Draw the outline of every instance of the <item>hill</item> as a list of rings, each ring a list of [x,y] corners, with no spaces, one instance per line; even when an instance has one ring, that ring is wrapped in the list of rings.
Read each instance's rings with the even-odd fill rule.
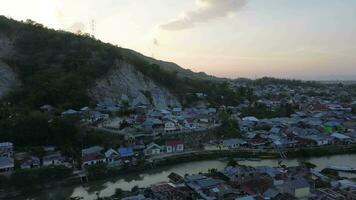
[[[49,29],[33,21],[20,22],[0,16],[0,71],[4,72],[0,77],[0,95],[3,101],[16,107],[32,109],[48,104],[62,109],[75,108],[86,106],[95,106],[95,104],[120,104],[127,101],[133,104],[151,104],[158,108],[178,106],[191,103],[197,100],[194,94],[198,92],[208,94],[207,100],[210,104],[231,103],[236,103],[239,99],[229,88],[224,79],[218,78],[201,73],[197,73],[184,69],[173,63],[152,59],[132,50],[121,48],[108,43],[104,43],[88,35],[81,35]]]

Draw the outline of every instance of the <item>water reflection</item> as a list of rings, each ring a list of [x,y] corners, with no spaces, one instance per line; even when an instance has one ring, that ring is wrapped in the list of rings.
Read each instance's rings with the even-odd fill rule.
[[[100,197],[105,197],[114,195],[117,188],[124,190],[131,190],[134,186],[147,187],[155,183],[166,181],[168,181],[167,177],[172,171],[181,175],[190,174],[209,171],[207,169],[215,168],[219,170],[223,169],[226,165],[226,161],[211,160],[209,161],[199,161],[180,164],[168,167],[164,167],[157,169],[150,169],[142,173],[136,173],[124,175],[116,178],[103,181],[93,182],[87,185],[73,188],[60,188],[53,191],[62,191],[63,193],[73,197],[78,196],[82,197],[86,200],[95,200],[97,191]],[[317,165],[320,170],[330,164],[356,166],[356,155],[337,155],[335,156],[329,156],[316,158],[300,159],[292,159],[284,161],[283,164],[287,166],[295,166],[304,161],[308,161]],[[265,165],[270,166],[278,166],[278,160],[272,159],[271,160],[251,161],[239,161],[240,164],[254,166],[261,166]],[[55,200],[64,198],[62,194],[59,198],[53,197],[53,198],[38,196],[38,200],[46,199]],[[341,176],[348,177],[355,177],[355,174],[344,173],[340,173]],[[53,193],[54,197],[58,193]]]

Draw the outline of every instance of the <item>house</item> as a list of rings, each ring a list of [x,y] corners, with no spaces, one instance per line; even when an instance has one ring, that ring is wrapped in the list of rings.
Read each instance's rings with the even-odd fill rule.
[[[111,148],[107,150],[104,154],[106,158],[106,162],[109,164],[113,164],[118,163],[119,157],[119,153],[115,150]]]
[[[228,177],[231,179],[229,180],[233,182],[237,182],[241,183],[246,181],[254,177],[257,173],[256,169],[252,167],[246,166],[237,166],[235,167],[229,166],[225,168],[224,169],[223,173]]]
[[[169,132],[173,132],[177,130],[177,128],[175,124],[176,123],[174,123],[170,121],[168,123],[167,121],[164,125],[164,131],[168,133]]]
[[[340,133],[335,133],[331,134],[331,137],[335,139],[337,142],[345,144],[347,143],[351,143],[352,141],[351,137],[348,136]]]
[[[125,159],[129,159],[134,156],[134,152],[132,148],[130,147],[122,147],[120,148],[119,148],[118,152],[120,156],[120,158]]]
[[[185,190],[185,187],[177,187],[170,183],[166,183],[164,182],[162,183],[158,183],[151,186],[150,188],[153,193],[155,198],[153,199],[161,199],[170,200],[168,199],[186,200],[191,199],[192,195],[189,190]]]
[[[218,193],[217,189],[213,189],[225,184],[225,181],[218,179],[209,178],[204,176],[198,175],[191,175],[193,176],[188,176],[184,178],[187,180],[187,186],[193,190],[197,193],[204,199],[210,199],[212,200],[217,198],[211,195],[214,195],[214,190],[216,194],[217,191]]]
[[[42,111],[47,112],[52,112],[55,108],[52,106],[47,104],[40,107],[41,112]]]
[[[305,198],[309,196],[310,194],[310,186],[309,182],[305,179],[301,177],[297,177],[290,180],[285,184],[281,187],[285,188],[281,190],[285,192],[286,193],[288,193],[292,195],[297,198]]]
[[[88,111],[89,115],[89,118],[93,123],[99,121],[109,119],[109,115],[108,114],[104,114],[98,111]]]
[[[104,148],[103,148],[99,146],[92,146],[94,147],[87,148],[82,150],[82,167],[98,164],[106,163],[106,158],[104,154],[102,152]]]
[[[235,148],[239,148],[239,147],[247,144],[247,142],[243,140],[239,139],[226,139],[228,140],[223,140],[223,146],[233,149]]]
[[[180,115],[182,111],[182,108],[178,107],[174,108],[173,107],[172,113],[175,115]]]
[[[0,143],[0,157],[6,157],[8,158],[13,157],[13,143],[9,142],[2,142],[4,143]]]
[[[184,142],[181,140],[173,140],[171,141],[167,141],[166,144],[166,152],[169,153],[183,152],[184,150]]]
[[[61,156],[60,152],[55,152],[53,153],[52,153],[43,157],[43,166],[47,166],[54,165],[58,166],[59,165],[63,165],[65,160],[65,157]]]
[[[71,109],[69,109],[61,113],[62,116],[77,115],[79,112],[75,110]]]
[[[40,159],[38,157],[32,156],[27,158],[26,157],[23,161],[22,159],[20,167],[22,169],[27,169],[36,168],[40,167]]]
[[[161,154],[162,148],[162,147],[154,143],[149,143],[151,144],[148,144],[146,148],[144,150],[144,155],[149,156]]]
[[[301,143],[303,144],[304,143],[308,144],[312,143],[314,145],[321,146],[330,144],[332,142],[327,137],[319,135],[302,135],[298,137],[297,136],[297,140]]]
[[[5,157],[0,157],[0,174],[6,174],[11,173],[14,169],[14,162],[13,158]]]

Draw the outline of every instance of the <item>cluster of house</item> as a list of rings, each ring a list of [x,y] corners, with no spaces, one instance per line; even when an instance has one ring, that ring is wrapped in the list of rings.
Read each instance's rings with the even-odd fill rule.
[[[124,122],[126,125],[122,131],[129,132],[139,132],[161,134],[178,133],[194,131],[201,131],[210,128],[216,127],[218,122],[217,112],[217,108],[187,108],[183,109],[179,107],[170,109],[148,109],[148,106],[140,106],[135,109],[134,114],[120,118],[111,118],[102,124],[103,127],[116,130],[123,128],[122,125]]]
[[[67,167],[71,167],[72,165],[68,158],[62,156],[60,152],[56,151],[55,147],[44,147],[45,152],[45,156],[41,158],[35,156],[30,153],[26,152],[16,153],[16,155],[14,151],[14,147],[13,143],[9,142],[0,143],[0,175],[8,175],[12,173],[15,168],[15,160],[19,164],[18,169],[29,169],[43,167],[53,166],[57,166],[62,165]]]
[[[311,113],[298,112],[290,117],[265,119],[258,119],[252,116],[239,119],[241,133],[244,133],[244,141],[236,141],[239,145],[243,145],[255,148],[266,148],[281,147],[286,148],[312,146],[319,146],[337,144],[348,144],[356,142],[356,117],[346,113],[337,111],[328,110]]]
[[[342,180],[330,181],[331,187],[322,188],[316,189],[316,195],[317,195],[324,198],[324,199],[337,200],[351,200],[356,199],[356,182],[346,179],[342,179]]]
[[[184,108],[178,107],[174,108],[156,109],[149,105],[138,105],[132,108],[132,111],[130,115],[120,117],[111,114],[119,111],[123,108],[119,106],[109,105],[103,106],[105,105],[98,104],[97,108],[91,109],[85,106],[79,110],[70,109],[62,112],[62,116],[80,116],[83,122],[103,128],[114,130],[121,130],[124,132],[138,132],[153,133],[151,132],[160,133],[174,133],[194,131],[205,130],[208,128],[215,127],[218,122],[217,109],[215,108]],[[49,109],[45,109],[43,105],[40,109],[46,111]],[[46,108],[51,106],[46,105]]]
[[[181,140],[169,140],[165,142],[165,145],[159,145],[153,142],[146,145],[143,144],[126,147],[121,147],[117,149],[112,148],[106,149],[100,146],[95,146],[83,149],[82,149],[81,153],[82,157],[82,168],[93,165],[100,164],[106,164],[109,166],[121,166],[136,165],[137,160],[140,156],[145,158],[162,154],[177,153],[184,152],[184,142]]]
[[[138,195],[122,198],[125,200],[146,200],[157,199],[161,200],[178,199],[184,200],[193,199],[218,200],[261,200],[265,199],[278,200],[308,199],[313,200],[327,199],[340,200],[356,199],[356,182],[345,179],[328,181],[329,186],[322,187],[316,186],[316,182],[321,178],[314,175],[311,170],[302,166],[280,168],[280,167],[259,166],[255,167],[238,165],[225,167],[222,171],[213,170],[205,174],[197,174],[181,176],[175,173],[171,173],[168,177],[170,181],[154,184],[148,188],[144,189]]]
[[[137,196],[127,197],[126,200],[133,199],[158,199],[162,200],[175,199],[194,199],[217,200],[223,199],[240,200],[278,199],[299,199],[306,198],[313,196],[314,186],[313,182],[310,178],[310,173],[308,169],[300,167],[291,167],[286,169],[263,166],[258,167],[242,166],[235,167],[229,166],[221,171],[210,172],[206,174],[197,174],[181,176],[177,174],[173,173],[169,175],[170,182],[164,183],[160,183],[150,186],[150,192],[145,192],[145,195],[141,194]]]

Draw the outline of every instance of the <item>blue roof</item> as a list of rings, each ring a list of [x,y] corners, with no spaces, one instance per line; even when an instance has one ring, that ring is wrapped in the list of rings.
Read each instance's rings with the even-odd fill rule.
[[[340,122],[336,121],[328,121],[323,124],[326,126],[339,126],[340,124]]]
[[[103,150],[104,148],[100,146],[94,146],[89,148],[83,149],[82,150],[82,154],[90,154],[99,152]]]
[[[197,180],[195,181],[198,186],[202,188],[205,188],[214,186],[224,183],[224,181],[219,179],[216,179],[209,178],[205,179]]]
[[[125,148],[123,147],[118,150],[118,151],[121,157],[126,157],[133,156],[134,154],[133,149],[129,147]]]

